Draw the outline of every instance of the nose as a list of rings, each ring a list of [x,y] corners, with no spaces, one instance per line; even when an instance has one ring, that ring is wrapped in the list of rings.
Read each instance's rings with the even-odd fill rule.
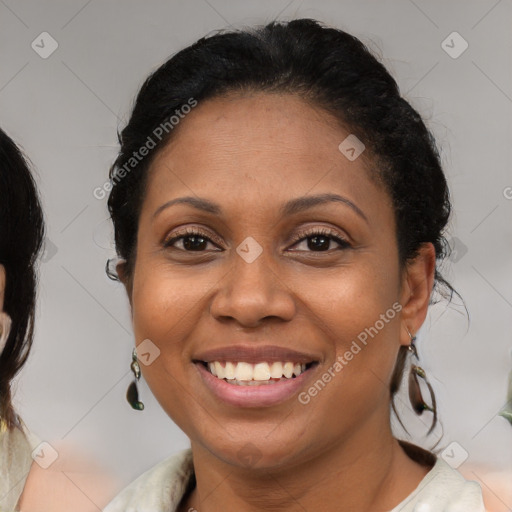
[[[210,306],[210,311],[213,317],[220,321],[232,320],[244,327],[257,327],[266,319],[279,319],[283,321],[290,321],[295,314],[296,306],[293,296],[293,292],[284,279],[279,276],[276,266],[271,260],[269,252],[264,249],[262,254],[255,261],[247,262],[234,251],[232,268],[222,280],[221,285]]]

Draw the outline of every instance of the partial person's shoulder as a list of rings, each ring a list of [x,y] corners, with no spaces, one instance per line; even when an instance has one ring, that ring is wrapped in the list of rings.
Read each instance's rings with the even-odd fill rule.
[[[110,470],[105,467],[91,455],[72,443],[57,441],[52,443],[45,446],[41,444],[34,454],[34,461],[31,466],[19,504],[20,512],[67,512],[71,510],[75,512],[85,512],[91,510],[91,503],[95,504],[97,508],[105,505],[119,486],[116,479]]]
[[[35,436],[31,436],[29,432],[21,418],[17,417],[17,424],[11,428],[7,424],[1,417],[0,420],[0,511],[15,510],[16,506],[23,491],[28,474],[33,461],[32,456],[32,452],[39,442]]]
[[[512,472],[508,469],[500,469],[486,464],[474,463],[464,464],[460,471],[466,478],[475,479],[483,483],[482,488],[484,504],[487,512],[502,512],[509,509],[504,504],[512,504]]]
[[[162,461],[141,475],[118,494],[105,508],[103,512],[155,512],[165,510],[174,511],[179,504],[187,489],[193,474],[192,453],[191,449],[187,449]]]
[[[433,467],[416,488],[407,498],[390,512],[411,512],[415,511],[428,512],[485,512],[481,488],[478,482],[466,480],[461,474],[441,458],[437,458]]]

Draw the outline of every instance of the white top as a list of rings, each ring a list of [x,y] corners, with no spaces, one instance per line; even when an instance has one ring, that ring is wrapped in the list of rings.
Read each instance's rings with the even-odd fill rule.
[[[35,435],[31,433],[22,420],[18,417],[19,423],[19,427],[15,427],[11,430],[8,429],[4,421],[0,419],[0,512],[10,512],[19,511],[18,504],[19,499],[23,491],[30,468],[32,464],[32,452],[36,448],[40,441]]]
[[[187,449],[161,462],[143,474],[117,495],[102,512],[175,512],[186,491],[193,473],[192,456],[191,450]],[[437,458],[433,467],[409,496],[389,512],[485,512],[480,485],[476,482],[465,480],[461,474],[450,466],[442,458]]]

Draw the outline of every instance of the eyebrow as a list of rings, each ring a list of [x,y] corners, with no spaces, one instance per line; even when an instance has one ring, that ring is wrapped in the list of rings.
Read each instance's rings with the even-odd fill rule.
[[[289,201],[280,207],[280,212],[282,216],[290,216],[320,205],[333,202],[337,202],[342,203],[348,206],[367,222],[369,221],[366,216],[360,208],[347,198],[336,194],[328,193],[313,195],[300,197]],[[199,210],[216,215],[222,214],[222,208],[217,204],[204,198],[187,196],[174,199],[167,202],[159,207],[152,216],[155,217],[164,210],[176,204],[187,204]]]

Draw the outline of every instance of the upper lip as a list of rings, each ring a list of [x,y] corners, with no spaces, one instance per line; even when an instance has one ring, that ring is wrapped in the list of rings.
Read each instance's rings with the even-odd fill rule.
[[[288,348],[271,345],[259,346],[235,345],[212,349],[199,353],[193,357],[193,361],[211,362],[216,361],[246,362],[248,363],[271,362],[291,362],[304,364],[319,361],[319,357],[312,354],[301,352]]]

